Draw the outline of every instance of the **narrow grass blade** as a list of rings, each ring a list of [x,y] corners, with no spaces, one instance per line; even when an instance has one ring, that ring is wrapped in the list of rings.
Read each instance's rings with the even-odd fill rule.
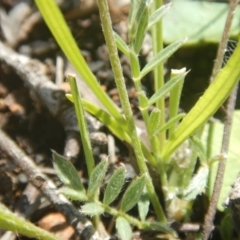
[[[136,205],[139,200],[144,188],[146,180],[144,175],[142,176],[137,178],[133,180],[133,181],[124,194],[122,200],[120,209],[122,210],[120,211],[126,212]]]
[[[165,224],[159,223],[161,222],[157,222],[153,221],[155,222],[146,222],[146,224],[148,227],[149,228],[153,230],[160,231],[174,235],[174,233],[173,229],[168,226]]]
[[[183,76],[181,80],[170,90],[169,105],[169,117],[170,119],[176,117],[178,113],[180,101],[181,94],[185,76]],[[179,70],[173,69],[171,71],[171,78],[173,78],[181,74],[186,72],[186,68],[183,68]],[[176,129],[176,125],[172,125],[168,132],[168,136],[170,137],[175,129]]]
[[[148,73],[153,70],[156,66],[162,62],[163,62],[167,59],[177,50],[186,42],[186,39],[178,41],[174,43],[173,43],[162,50],[155,55],[142,70],[140,74],[139,79],[141,79]]]
[[[121,239],[128,240],[130,240],[132,237],[132,230],[130,225],[128,221],[122,217],[118,217],[116,220],[116,226],[117,232]]]
[[[114,35],[116,43],[118,49],[127,56],[129,56],[129,49],[127,45],[119,35],[115,32],[114,31]]]
[[[73,75],[68,75],[67,80],[68,78],[69,83],[70,83],[73,100],[79,128],[83,147],[86,158],[86,160],[87,168],[89,176],[90,176],[92,172],[95,165],[93,155],[91,144],[90,142],[89,133],[84,113],[83,106],[80,93],[77,86],[76,79]]]
[[[111,177],[108,182],[106,189],[104,193],[103,203],[107,205],[111,204],[117,197],[119,194],[121,190],[124,183],[125,175],[125,168],[121,167],[122,168],[117,169],[113,175]]]
[[[65,158],[53,151],[53,165],[58,177],[63,183],[63,184],[76,191],[85,193],[85,190],[83,186],[79,176],[75,168],[70,161],[66,160]]]
[[[177,123],[183,118],[187,115],[184,113],[182,113],[180,114],[175,117],[171,119],[159,129],[159,133],[160,133],[167,130]]]
[[[108,166],[108,164],[107,160],[104,160],[98,164],[94,169],[90,177],[88,189],[87,194],[89,198],[91,198],[95,195],[102,183],[105,177]]]
[[[172,4],[173,3],[169,3],[169,4],[164,5],[151,14],[149,18],[148,25],[147,29],[149,30],[152,26],[160,20],[169,10]]]
[[[21,218],[17,216],[8,209],[3,205],[0,202],[0,223],[1,229],[11,231],[18,235],[18,234],[21,235],[26,236],[30,238],[46,240],[59,240],[61,239],[56,236],[55,236],[49,232],[46,231]]]
[[[120,139],[125,141],[130,144],[132,144],[131,139],[128,134],[127,132],[128,130],[126,124],[121,125],[112,117],[106,112],[100,108],[88,101],[84,99],[82,99],[84,109],[93,115],[106,125],[112,132],[112,133]],[[141,143],[142,151],[143,151],[146,158],[153,167],[156,167],[156,163],[155,160],[150,152],[142,142]],[[73,102],[72,95],[68,94],[66,95],[69,100]]]
[[[149,99],[149,106],[152,105],[161,98],[165,96],[166,94],[170,92],[171,89],[185,77],[188,72],[186,72],[181,74],[180,74],[176,76],[171,79],[161,88]]]
[[[136,26],[136,29],[135,36],[133,39],[133,48],[136,54],[137,54],[140,52],[143,42],[147,29],[148,22],[149,8],[147,1],[143,0],[142,2],[145,2],[145,4],[141,9],[139,6],[139,9],[134,20],[134,26]],[[132,43],[131,39],[129,39],[131,47]]]
[[[170,138],[166,143],[163,149],[162,154],[163,160],[167,161],[176,148],[182,144],[188,137],[194,134],[197,130],[200,127],[212,116],[223,103],[229,95],[236,84],[240,78],[240,70],[239,66],[240,58],[240,44],[239,42],[234,52],[225,66],[218,74],[216,78],[203,95],[191,110],[186,116]]]
[[[110,99],[100,86],[96,78],[91,71],[86,62],[73,37],[59,8],[54,0],[50,0],[46,1],[44,0],[35,0],[35,2],[44,19],[55,39],[68,59],[84,80],[89,87],[98,98],[104,106],[109,112],[120,124],[124,124],[125,120],[119,112],[112,100]]]

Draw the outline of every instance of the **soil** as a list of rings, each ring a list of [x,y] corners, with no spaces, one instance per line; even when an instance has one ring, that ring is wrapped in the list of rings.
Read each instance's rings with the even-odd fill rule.
[[[37,165],[42,172],[46,174],[60,187],[60,183],[52,167],[52,150],[64,155],[68,137],[63,125],[41,102],[14,68],[1,59],[0,64],[0,127]],[[67,60],[41,18],[36,16],[34,21],[34,14],[36,14],[36,7],[31,1],[4,0],[0,2],[0,10],[4,12],[11,23],[2,22],[2,27],[0,31],[0,40],[20,54],[26,55],[32,59],[38,59],[45,67],[46,75],[52,82],[56,81],[58,70],[63,75],[58,86],[65,93],[69,92],[69,85],[65,81],[67,64]],[[58,212],[52,204],[35,188],[29,182],[27,174],[17,165],[13,161],[6,151],[0,150],[0,200],[10,209],[43,228],[54,232],[63,239],[79,239],[73,228],[67,224],[64,215]],[[77,7],[81,8],[76,1],[63,1],[62,8],[72,32],[88,63],[93,70],[101,86],[120,108],[120,103],[118,94],[111,69],[98,14],[94,7],[88,11],[76,11]],[[189,48],[184,48],[178,51],[165,65],[166,73],[172,68],[179,68],[186,67],[191,70],[186,79],[181,100],[181,107],[183,111],[188,112],[208,86],[208,81],[216,53],[217,45],[205,45]],[[114,154],[113,165],[126,164],[129,178],[133,178],[136,173],[131,165],[131,153],[125,144],[112,136]],[[141,123],[141,116],[139,112],[135,89],[131,80],[129,63],[125,56],[121,55],[121,60],[134,117]],[[114,27],[119,34],[126,37],[126,22],[128,10],[128,6],[116,6],[110,0],[110,6]],[[83,180],[87,183],[87,175],[83,150],[76,153],[72,150],[71,159]],[[105,144],[93,144],[93,150],[96,162],[109,155],[109,141]],[[192,219],[197,222],[203,220],[203,209],[206,209],[206,200],[200,197],[196,202],[196,214]],[[143,81],[144,88],[148,95],[153,94],[153,77],[150,73]],[[20,3],[28,3],[28,13],[22,12],[22,17],[20,24],[15,22],[17,17],[12,12],[20,9]],[[111,225],[112,218],[104,215],[103,224],[113,237],[115,233]],[[137,237],[137,230],[135,239],[162,239],[153,232]],[[98,130],[108,136],[113,135],[102,125]],[[146,62],[150,51],[141,55],[142,65]],[[30,209],[30,204],[25,202],[27,196],[36,207]],[[8,239],[17,239],[18,235],[14,234]],[[224,117],[220,110],[217,114],[219,118]],[[220,239],[217,231],[213,239]],[[181,239],[188,239],[185,234],[181,234]],[[11,28],[11,24],[17,24],[17,29]],[[4,231],[0,230],[0,236],[6,236]],[[62,62],[62,66],[57,65],[58,59]],[[236,107],[240,107],[239,98]],[[21,235],[20,239],[29,239]],[[14,36],[6,36],[8,32]],[[79,140],[78,134],[74,137]],[[78,140],[75,144],[80,144]]]

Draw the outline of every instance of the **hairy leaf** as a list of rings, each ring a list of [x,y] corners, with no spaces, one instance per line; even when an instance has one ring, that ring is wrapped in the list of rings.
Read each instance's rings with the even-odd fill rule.
[[[111,177],[108,182],[104,195],[103,203],[107,205],[111,204],[116,198],[120,192],[124,183],[125,175],[125,168],[121,167],[122,168],[117,169],[113,175]]]
[[[122,200],[120,209],[122,210],[120,211],[126,212],[136,205],[139,200],[144,188],[146,179],[145,178],[144,174],[143,176],[137,178],[133,180],[133,181],[124,194]]]

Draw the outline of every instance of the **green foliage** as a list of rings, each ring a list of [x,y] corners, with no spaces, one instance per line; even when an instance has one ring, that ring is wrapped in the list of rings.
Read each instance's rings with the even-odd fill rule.
[[[121,217],[118,217],[116,220],[116,227],[118,234],[122,240],[123,239],[130,240],[132,236],[132,232],[130,224],[125,219]]]
[[[103,160],[102,162],[95,167],[93,171],[91,176],[90,177],[88,189],[87,193],[89,197],[90,198],[95,195],[96,191],[98,190],[102,183],[104,179],[105,175],[107,171],[108,164],[106,160]]]
[[[141,221],[145,221],[146,219],[147,213],[148,215],[150,201],[149,200],[149,196],[148,196],[146,187],[145,187],[139,201],[138,202],[138,208],[139,214]]]
[[[62,156],[53,151],[53,165],[56,172],[59,178],[62,182],[63,184],[72,189],[76,191],[80,191],[80,192],[84,191],[84,188],[81,182],[77,172],[73,165],[69,162],[71,161],[66,161]]]
[[[163,29],[163,34],[164,42],[167,44],[171,43],[183,38],[188,37],[188,42],[187,40],[186,45],[196,45],[200,43],[213,43],[217,44],[221,38],[222,33],[225,23],[227,15],[229,5],[228,3],[224,3],[209,1],[185,1],[173,0],[172,3],[171,10],[164,16],[163,21],[164,28]],[[231,27],[230,38],[234,38],[237,39],[240,32],[239,25],[240,9],[239,5],[236,10],[234,19]]]
[[[147,74],[151,71],[159,64],[162,62],[166,61],[171,55],[183,45],[186,40],[186,39],[178,41],[177,41],[166,47],[166,48],[161,51],[151,59],[141,71],[139,77],[137,78],[141,79]]]
[[[218,210],[222,211],[224,210],[223,203],[230,192],[232,183],[235,181],[239,172],[240,160],[239,136],[240,116],[240,111],[236,110],[234,113],[231,133],[229,150],[227,158],[228,158],[224,175],[223,184],[218,202]],[[214,181],[219,161],[219,155],[221,147],[221,140],[219,136],[223,135],[223,131],[224,125],[220,122],[217,121],[213,123],[214,125],[213,138],[211,146],[212,150],[212,153],[209,159],[213,158],[217,159],[210,166],[210,171],[211,173],[207,189],[208,191],[208,195],[211,195],[214,185]],[[210,124],[206,124],[204,129],[203,140],[204,145],[206,149],[208,148],[207,144],[207,140],[208,132]]]
[[[143,189],[145,185],[145,176],[141,176],[141,177],[135,179],[125,192],[122,199],[121,205],[120,207],[121,211],[126,212],[136,205],[139,200],[141,195],[142,195]]]
[[[125,213],[137,204],[140,198],[145,200],[145,206],[147,203],[147,208],[142,206],[142,216],[147,214],[149,202],[146,190],[142,198],[141,196],[146,182],[146,177],[144,176],[138,177],[132,181],[130,185],[126,190],[121,201],[121,205],[119,209],[113,208],[109,206],[118,196],[123,186],[125,179],[125,168],[121,167],[117,169],[108,181],[107,186],[104,192],[104,197],[102,202],[97,200],[95,197],[99,190],[106,175],[107,169],[109,164],[107,160],[103,160],[96,166],[91,174],[87,191],[84,189],[81,180],[78,176],[77,172],[71,162],[66,159],[53,151],[54,167],[59,178],[66,184],[62,189],[62,193],[74,200],[80,201],[85,203],[81,208],[81,212],[86,215],[91,217],[100,215],[106,212],[116,217],[117,217],[117,230],[121,231],[122,227],[126,227],[126,233],[119,233],[119,235],[126,234],[127,240],[131,235],[131,229],[130,224],[131,224],[140,228],[148,228],[151,224],[145,220],[145,217],[140,221],[130,216]],[[164,230],[169,231],[166,224]],[[72,185],[73,175],[75,179]]]
[[[74,104],[79,122],[79,127],[84,136],[82,141],[89,142],[87,135],[86,124],[84,124],[84,109],[92,114],[105,124],[117,137],[131,145],[134,151],[141,176],[136,178],[124,192],[119,210],[108,206],[117,198],[123,186],[125,173],[123,168],[118,169],[111,177],[106,188],[102,202],[97,196],[106,174],[108,166],[108,162],[104,160],[95,167],[90,147],[86,146],[88,170],[90,179],[88,189],[84,189],[79,179],[75,181],[69,175],[74,167],[61,167],[63,158],[57,156],[57,161],[54,160],[54,166],[60,178],[66,186],[61,190],[69,197],[75,200],[88,202],[82,207],[82,212],[91,216],[95,216],[107,212],[116,218],[116,226],[119,236],[123,239],[131,239],[131,225],[144,229],[148,228],[174,234],[171,228],[167,226],[166,212],[171,212],[172,216],[177,216],[179,212],[189,212],[188,208],[199,194],[203,192],[207,184],[209,184],[209,198],[212,190],[212,177],[218,162],[213,163],[209,160],[212,156],[209,146],[204,146],[204,140],[200,140],[201,136],[200,130],[223,103],[227,98],[240,77],[239,63],[240,59],[240,42],[225,67],[219,72],[216,78],[188,114],[178,114],[179,104],[184,79],[187,73],[185,69],[173,70],[169,81],[164,84],[159,83],[163,77],[162,67],[164,62],[186,42],[185,35],[189,35],[190,40],[186,43],[192,43],[201,38],[209,39],[209,35],[205,35],[211,26],[209,18],[206,25],[201,25],[206,19],[195,20],[202,14],[198,14],[196,5],[202,11],[199,3],[191,3],[192,9],[184,1],[174,2],[171,11],[169,4],[156,9],[157,4],[146,0],[132,0],[130,10],[128,22],[128,40],[129,46],[122,40],[120,36],[112,31],[110,22],[105,6],[105,0],[99,1],[99,6],[101,14],[105,37],[109,51],[109,55],[124,114],[124,118],[119,112],[117,108],[100,87],[96,79],[88,67],[76,45],[59,10],[53,1],[35,0],[45,20],[63,51],[85,81],[101,102],[106,110],[101,109],[91,103],[81,99],[74,77],[69,76],[72,94],[67,96]],[[184,17],[191,18],[191,21],[187,21],[183,24],[190,30],[194,29],[195,34],[186,34],[186,31],[181,31],[184,36],[176,39],[175,32],[177,28],[175,23],[171,33],[174,37],[167,35],[166,41],[172,43],[163,49],[159,46],[155,48],[157,51],[145,66],[140,67],[139,55],[147,28],[160,31],[159,35],[153,34],[153,45],[161,45],[161,19],[165,14],[165,20],[170,17],[178,20],[179,9],[185,13],[191,9],[191,14],[184,14]],[[138,96],[139,108],[146,126],[150,147],[148,148],[138,138],[129,102],[119,59],[117,53],[117,48],[129,58],[132,76]],[[141,80],[151,71],[155,71],[155,93],[149,99],[143,90]],[[152,177],[146,164],[145,158],[156,171],[159,177],[154,184],[161,187],[166,207],[165,211],[161,205],[154,187]],[[152,204],[159,221],[149,222],[145,220],[149,209],[149,199]],[[125,214],[137,204],[139,208],[140,221]],[[168,120],[165,119],[165,110],[164,99],[165,95],[170,95]],[[236,174],[228,174],[231,171],[227,169],[228,182],[225,178],[223,184],[228,186],[228,190]],[[224,9],[213,5],[216,11],[210,11],[220,17]],[[189,27],[186,23],[193,22],[193,18],[201,28]],[[200,166],[194,176],[196,159],[200,159]],[[172,207],[177,200],[188,203]],[[176,20],[166,22],[164,29],[169,30],[166,26]],[[219,22],[214,17],[213,25]],[[231,165],[231,169],[239,169]],[[177,9],[176,6],[185,6]],[[226,189],[224,196],[228,195]],[[180,220],[185,219],[182,215]],[[73,177],[77,177],[76,172]],[[145,186],[147,191],[143,191]]]
[[[109,205],[110,204],[116,199],[120,192],[124,183],[125,177],[125,170],[122,166],[121,168],[117,169],[110,179],[106,188],[104,195],[103,202],[105,205]]]

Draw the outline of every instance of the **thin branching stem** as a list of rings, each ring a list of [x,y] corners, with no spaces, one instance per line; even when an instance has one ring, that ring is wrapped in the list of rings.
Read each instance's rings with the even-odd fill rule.
[[[232,119],[235,106],[236,99],[237,93],[237,85],[232,92],[228,100],[227,110],[227,114],[224,123],[224,130],[222,142],[221,153],[222,158],[219,163],[211,199],[207,214],[206,213],[204,224],[203,239],[206,240],[208,239],[212,231],[213,227],[213,221],[216,213],[216,209],[223,181],[224,174],[227,161],[227,156],[229,145],[231,131]],[[226,46],[228,39],[232,21],[239,0],[230,0],[230,5],[221,41],[218,49],[217,58],[212,72],[211,81],[212,81],[220,70],[224,55]]]
[[[227,44],[229,37],[230,30],[232,22],[237,5],[239,1],[240,0],[230,0],[230,5],[226,21],[224,29],[221,40],[219,45],[215,62],[213,68],[210,80],[211,82],[213,81],[220,70],[222,65],[223,60],[226,49]]]
[[[207,214],[206,213],[204,224],[204,240],[207,240],[209,237],[213,228],[213,221],[216,213],[216,209],[223,181],[224,174],[228,156],[227,158],[230,139],[231,130],[233,114],[234,112],[237,93],[237,86],[236,86],[230,96],[228,102],[227,110],[227,114],[226,118],[224,122],[224,131],[223,135],[221,151],[217,173],[215,181],[212,195],[210,203]]]
[[[154,207],[158,218],[160,221],[166,223],[166,218],[157,196],[150,176],[148,170],[141,147],[140,141],[137,135],[136,128],[128,97],[123,75],[119,57],[118,58],[118,53],[112,29],[111,22],[107,0],[98,0],[99,11],[102,24],[102,27],[109,53],[110,60],[116,84],[118,89],[121,102],[123,110],[129,130],[129,134],[132,140],[132,143],[134,150],[139,169],[141,173],[146,175],[146,184],[148,191],[149,196]]]

